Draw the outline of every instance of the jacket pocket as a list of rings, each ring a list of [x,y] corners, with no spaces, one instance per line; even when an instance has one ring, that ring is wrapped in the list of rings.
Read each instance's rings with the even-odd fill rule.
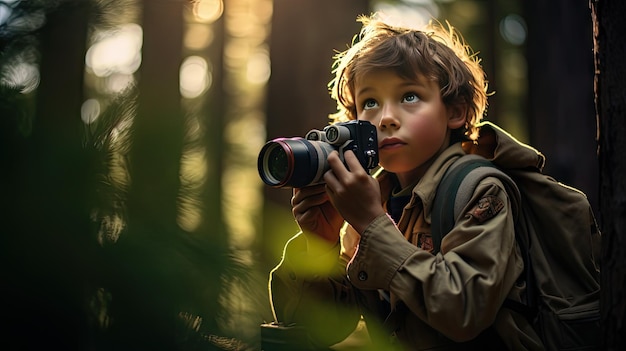
[[[542,337],[547,350],[600,350],[601,342],[600,315],[599,301],[594,302],[560,310],[556,312],[544,309],[540,310],[536,323],[536,328]]]

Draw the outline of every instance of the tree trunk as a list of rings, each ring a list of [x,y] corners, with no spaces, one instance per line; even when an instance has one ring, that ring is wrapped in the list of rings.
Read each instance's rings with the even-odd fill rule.
[[[595,97],[600,145],[599,149],[600,163],[600,195],[601,229],[603,233],[602,258],[601,305],[604,345],[606,350],[626,350],[626,183],[623,178],[626,173],[626,160],[623,156],[626,152],[626,65],[626,48],[624,44],[626,37],[626,23],[624,19],[626,12],[626,3],[618,0],[592,0],[591,4],[593,23],[593,28],[595,63]]]
[[[181,232],[177,224],[178,199],[180,188],[180,163],[183,141],[183,117],[181,111],[179,88],[179,72],[182,53],[183,1],[158,1],[144,0],[142,16],[143,38],[142,63],[138,80],[138,95],[137,113],[133,122],[132,148],[130,152],[130,173],[131,183],[128,196],[128,228],[113,248],[110,255],[117,267],[112,288],[113,320],[111,327],[113,343],[120,346],[142,349],[176,349],[176,317],[182,303],[184,274],[181,270],[181,261],[186,258],[179,251],[182,245],[180,238]]]
[[[207,169],[209,170],[205,188],[202,195],[204,211],[202,223],[195,234],[196,240],[203,245],[197,248],[196,252],[212,256],[208,261],[206,256],[203,261],[198,261],[197,268],[203,269],[203,282],[198,284],[203,287],[204,301],[202,310],[204,318],[203,328],[215,333],[219,332],[220,322],[215,316],[221,304],[219,296],[223,283],[223,275],[229,264],[224,253],[228,252],[228,233],[224,220],[222,181],[224,173],[224,159],[226,150],[224,136],[225,114],[228,96],[224,92],[225,71],[223,62],[225,41],[225,15],[230,10],[229,2],[225,2],[224,14],[210,25],[214,34],[214,38],[211,44],[206,50],[207,58],[211,67],[212,81],[211,86],[207,93],[205,105],[202,111],[205,134],[203,142],[207,156]],[[207,267],[206,263],[213,264]]]
[[[147,225],[162,229],[175,227],[179,178],[179,165],[182,147],[183,131],[183,121],[180,104],[179,83],[179,71],[182,54],[183,3],[179,1],[153,1],[145,0],[143,8],[143,44],[141,74],[138,85],[139,94],[137,115],[134,121],[133,146],[131,163],[133,181],[131,211],[149,221],[157,221]]]
[[[88,189],[91,174],[89,161],[82,147],[80,110],[82,102],[84,63],[89,4],[85,2],[64,2],[47,14],[46,24],[41,30],[40,84],[37,92],[36,113],[31,136],[27,143],[21,176],[16,186],[19,196],[13,200],[18,218],[10,218],[6,224],[13,229],[13,248],[10,259],[14,259],[11,272],[16,281],[2,283],[16,296],[2,296],[8,307],[2,313],[11,317],[5,319],[13,331],[9,335],[13,342],[3,339],[7,343],[27,349],[45,348],[74,349],[88,349],[87,290],[92,273],[95,244],[89,236]],[[12,220],[16,226],[9,225]]]

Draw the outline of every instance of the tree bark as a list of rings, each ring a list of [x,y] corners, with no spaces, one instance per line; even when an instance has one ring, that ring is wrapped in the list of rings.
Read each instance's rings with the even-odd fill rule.
[[[27,151],[21,150],[26,159],[21,161],[27,167],[19,169],[22,173],[14,186],[20,194],[13,201],[18,217],[7,219],[6,225],[11,226],[14,246],[11,255],[13,261],[11,274],[16,280],[6,284],[13,296],[2,295],[8,301],[6,313],[12,341],[7,343],[27,348],[83,349],[88,347],[87,290],[92,273],[95,243],[89,237],[88,188],[91,174],[89,161],[82,147],[80,109],[83,97],[83,79],[89,4],[84,2],[63,2],[46,14],[46,24],[40,31],[40,84],[37,91],[36,111],[32,132],[26,144]]]
[[[130,175],[131,183],[128,195],[128,228],[113,248],[110,256],[117,268],[112,289],[113,322],[111,328],[113,344],[138,349],[176,349],[176,318],[183,300],[184,272],[180,269],[184,256],[179,251],[182,245],[180,238],[181,231],[177,224],[178,199],[180,188],[180,162],[182,153],[184,122],[181,110],[179,87],[179,73],[182,54],[183,13],[184,1],[159,1],[143,0],[142,18],[143,38],[142,62],[138,77],[138,94],[137,112],[133,122],[132,145],[130,152]]]
[[[595,76],[595,100],[600,144],[599,148],[600,168],[600,196],[601,228],[603,235],[601,268],[602,272],[602,281],[601,308],[605,350],[622,350],[626,348],[626,192],[624,177],[626,173],[626,160],[623,155],[626,151],[626,67],[626,48],[623,43],[626,39],[626,23],[624,19],[626,12],[626,2],[613,0],[591,0],[593,25]]]

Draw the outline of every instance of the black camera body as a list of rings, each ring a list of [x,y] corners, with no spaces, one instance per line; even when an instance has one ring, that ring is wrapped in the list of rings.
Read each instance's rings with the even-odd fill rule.
[[[363,168],[368,171],[375,168],[378,164],[378,145],[376,127],[367,121],[353,120],[346,122],[341,122],[327,126],[322,130],[313,129],[307,133],[305,137],[281,138],[274,139],[266,143],[261,150],[258,159],[258,169],[261,179],[267,184],[273,187],[293,187],[298,188],[323,183],[323,175],[330,168],[327,162],[328,155],[333,151],[337,150],[343,162],[346,150],[353,151]]]

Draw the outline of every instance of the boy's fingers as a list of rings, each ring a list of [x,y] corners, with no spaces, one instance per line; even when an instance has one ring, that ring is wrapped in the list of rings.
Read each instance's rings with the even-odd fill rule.
[[[325,188],[322,184],[303,188],[293,188],[293,195],[291,199],[291,205],[297,204],[307,198],[315,196],[324,195],[325,193]]]
[[[362,169],[360,162],[352,150],[347,150],[344,154],[345,163],[341,160],[337,151],[333,151],[328,157],[328,161],[329,165],[337,179],[342,179],[346,177],[350,173],[355,171],[357,172]]]
[[[349,150],[344,153],[344,157],[347,165],[350,170],[353,171],[359,170],[362,167],[357,157],[352,150]]]
[[[340,178],[342,174],[343,173],[348,171],[341,160],[337,151],[332,151],[329,155],[327,159],[330,167],[335,174]]]

